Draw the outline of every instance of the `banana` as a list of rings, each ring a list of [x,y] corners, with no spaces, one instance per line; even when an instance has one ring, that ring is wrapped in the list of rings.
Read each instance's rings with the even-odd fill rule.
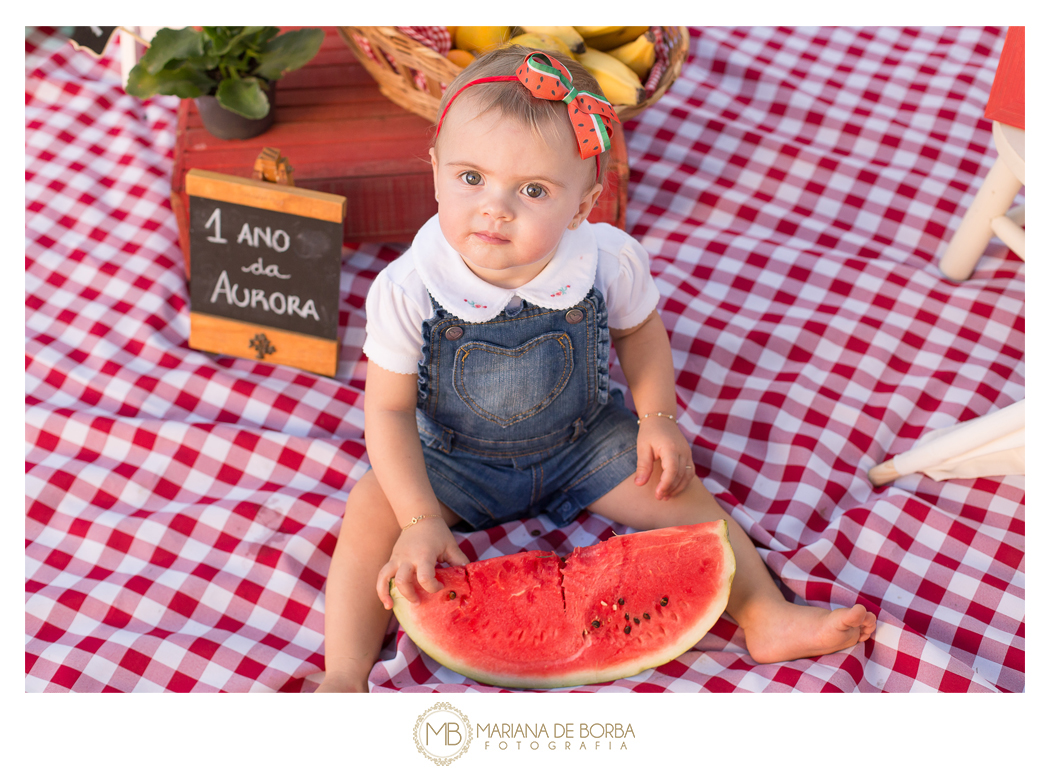
[[[588,35],[581,33],[588,47],[604,51],[612,49],[634,40],[648,30],[649,26],[626,26],[613,29],[605,33]]]
[[[471,52],[482,53],[497,48],[506,42],[510,36],[510,28],[506,26],[458,26],[454,40],[455,48]]]
[[[575,26],[574,28],[583,38],[594,37],[604,35],[624,29],[623,26]]]
[[[575,56],[570,50],[568,46],[560,39],[548,34],[532,32],[528,32],[511,38],[506,45],[517,44],[532,49],[540,49],[554,52],[569,58],[575,58]]]
[[[577,59],[596,79],[606,98],[614,105],[636,105],[645,98],[644,89],[638,76],[634,71],[622,62],[609,54],[588,47]]]
[[[572,54],[582,54],[585,48],[585,44],[582,36],[574,27],[568,26],[521,26],[520,29],[525,33],[537,33],[551,36],[560,40],[564,43]]]
[[[656,55],[653,33],[648,30],[634,40],[607,52],[611,56],[615,57],[629,67],[644,81],[655,61]]]

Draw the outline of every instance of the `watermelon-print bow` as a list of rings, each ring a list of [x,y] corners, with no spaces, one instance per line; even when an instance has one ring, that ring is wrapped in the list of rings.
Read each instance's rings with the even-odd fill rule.
[[[610,148],[611,142],[612,122],[620,121],[611,104],[602,97],[574,87],[571,74],[560,61],[542,52],[535,51],[528,54],[514,75],[494,76],[472,80],[458,89],[446,103],[437,124],[435,137],[439,134],[444,118],[454,101],[465,89],[480,83],[517,80],[537,98],[561,101],[567,104],[571,124],[575,134],[582,160],[593,157]],[[596,160],[597,165],[596,178],[601,179],[600,161]]]
[[[576,136],[580,155],[584,159],[597,155],[609,148],[613,121],[619,122],[618,116],[610,103],[600,96],[575,88],[570,72],[561,62],[541,52],[531,52],[516,70],[517,79],[537,98],[562,101],[568,105],[570,121]]]

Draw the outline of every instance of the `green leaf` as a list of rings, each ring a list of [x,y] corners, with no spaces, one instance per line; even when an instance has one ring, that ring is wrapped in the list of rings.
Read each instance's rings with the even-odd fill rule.
[[[253,78],[243,79],[225,79],[219,84],[216,95],[219,104],[225,108],[250,119],[260,119],[266,116],[270,108],[270,104],[259,79]]]
[[[231,36],[228,27],[202,26],[202,33],[204,38],[211,46],[212,50],[218,50],[224,46]]]
[[[252,39],[251,46],[257,50],[260,50],[273,38],[281,32],[279,27],[268,26],[261,29]]]
[[[285,72],[300,68],[312,59],[318,51],[324,39],[324,31],[319,28],[295,30],[278,36],[265,45],[260,55],[261,63],[255,71],[255,75],[268,80],[279,79]]]
[[[254,36],[267,28],[260,26],[251,26],[253,27],[230,28],[232,35],[221,46],[217,46],[215,53],[221,56],[231,55],[232,56],[239,56]]]
[[[191,28],[185,28],[178,30],[163,28],[157,32],[149,47],[143,55],[140,62],[150,74],[156,75],[173,60],[183,60],[190,57],[203,55],[203,47],[201,33]]]
[[[188,58],[185,62],[186,66],[192,67],[204,72],[211,71],[218,67],[220,58],[213,54],[207,53],[202,56]]]
[[[181,98],[193,98],[209,94],[216,82],[196,69],[186,66],[171,70],[162,70],[156,74],[150,74],[140,61],[130,72],[126,89],[127,93],[142,98],[146,98],[156,94],[175,95]]]

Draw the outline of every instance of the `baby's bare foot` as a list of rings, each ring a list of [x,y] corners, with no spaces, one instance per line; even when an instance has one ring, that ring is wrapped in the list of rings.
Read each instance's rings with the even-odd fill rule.
[[[876,622],[875,615],[860,605],[830,611],[822,608],[785,603],[745,628],[745,639],[749,654],[756,663],[773,663],[833,653],[865,641],[874,634]]]
[[[332,671],[328,671],[319,687],[315,691],[315,693],[338,693],[351,692],[368,693],[367,677],[363,680],[358,679],[352,675],[339,673]]]

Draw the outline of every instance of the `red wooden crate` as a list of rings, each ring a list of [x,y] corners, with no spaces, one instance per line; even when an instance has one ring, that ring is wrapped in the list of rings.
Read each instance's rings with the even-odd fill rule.
[[[343,242],[408,242],[436,209],[429,155],[431,123],[382,97],[373,78],[360,66],[334,28],[326,28],[326,38],[318,55],[302,69],[290,73],[277,83],[275,124],[264,134],[245,140],[220,140],[205,131],[193,100],[183,100],[179,110],[171,198],[180,233],[180,241],[189,275],[188,199],[185,194],[185,172],[193,168],[250,178],[255,160],[264,147],[277,147],[291,165],[296,186],[344,196],[348,199]],[[612,162],[604,190],[589,219],[593,222],[608,222],[624,228],[629,170],[622,133],[613,133]]]

